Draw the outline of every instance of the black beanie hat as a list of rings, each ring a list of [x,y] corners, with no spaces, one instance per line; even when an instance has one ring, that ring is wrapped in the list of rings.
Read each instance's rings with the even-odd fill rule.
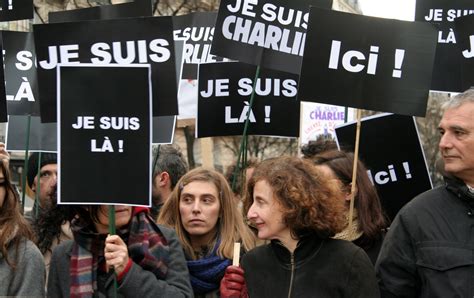
[[[30,155],[30,156],[28,160],[28,167],[27,178],[29,187],[31,188],[35,178],[38,172],[38,163],[39,153],[35,152]],[[55,153],[42,153],[41,155],[41,159],[40,168],[41,168],[46,165],[51,164],[56,164],[57,162],[57,154]]]

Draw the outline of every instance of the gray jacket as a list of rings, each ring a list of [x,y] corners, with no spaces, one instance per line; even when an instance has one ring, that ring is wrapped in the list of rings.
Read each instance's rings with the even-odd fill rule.
[[[119,285],[117,292],[119,297],[193,297],[193,292],[190,283],[188,270],[183,251],[175,232],[168,228],[158,225],[169,245],[170,259],[168,264],[168,271],[165,280],[158,280],[152,272],[144,270],[138,265],[134,263]],[[62,242],[53,252],[50,267],[48,282],[48,289],[47,293],[48,297],[69,297],[70,281],[70,261],[73,244],[73,240]],[[106,283],[107,292],[112,294],[113,286],[113,280],[110,278]],[[106,295],[111,297],[113,295]]]
[[[18,249],[18,255],[16,255],[16,248],[12,245],[9,246],[8,251],[9,260],[15,262],[15,269],[10,268],[3,255],[0,252],[0,296],[23,296],[44,297],[45,293],[45,267],[42,254],[36,246],[29,240],[25,240],[20,242]]]

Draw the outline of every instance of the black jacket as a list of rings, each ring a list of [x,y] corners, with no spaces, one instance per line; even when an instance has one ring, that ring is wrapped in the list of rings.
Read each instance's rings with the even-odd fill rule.
[[[342,240],[328,239],[323,240],[314,235],[301,238],[293,255],[278,241],[273,241],[269,244],[255,248],[242,257],[242,266],[245,272],[245,278],[249,295],[252,298],[256,297],[260,298],[295,297],[301,298],[308,297],[362,297],[366,298],[379,297],[373,266],[364,251],[350,242]]]
[[[374,266],[378,257],[386,232],[385,230],[381,231],[380,235],[369,245],[363,244],[363,240],[362,237],[359,238],[351,242],[358,246],[362,248],[366,253]]]
[[[433,189],[418,196],[400,210],[386,236],[376,264],[376,270],[382,297],[427,297],[431,298],[442,297],[474,297],[474,195],[469,193],[465,184],[458,180],[446,177],[446,186]]]

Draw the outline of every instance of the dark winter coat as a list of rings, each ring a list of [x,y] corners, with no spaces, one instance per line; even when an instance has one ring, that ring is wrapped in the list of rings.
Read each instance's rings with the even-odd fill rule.
[[[382,297],[420,297],[424,298],[465,297],[474,297],[474,194],[470,193],[462,181],[446,178],[446,186],[436,188],[420,195],[402,208],[394,220],[389,231],[386,236],[376,264],[376,270]]]
[[[348,241],[332,239],[321,239],[314,235],[310,235],[300,240],[294,253],[290,253],[279,241],[274,240],[269,244],[255,248],[246,254],[242,260],[249,297],[265,298],[290,297],[304,298],[309,297],[349,297],[353,298],[362,297],[366,298],[379,297],[379,294],[372,263],[364,251],[360,248]]]

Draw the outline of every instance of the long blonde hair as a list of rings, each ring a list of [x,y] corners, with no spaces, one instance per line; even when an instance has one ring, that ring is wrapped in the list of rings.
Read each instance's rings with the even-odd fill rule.
[[[244,221],[243,217],[234,201],[231,190],[224,176],[215,170],[200,167],[192,170],[183,176],[178,182],[170,197],[165,203],[162,208],[157,222],[174,228],[179,238],[185,252],[187,256],[196,259],[196,256],[192,248],[189,235],[184,228],[179,210],[179,202],[182,190],[185,185],[195,181],[208,182],[214,184],[218,192],[220,205],[219,218],[217,225],[220,238],[220,243],[216,253],[221,257],[231,259],[233,256],[233,246],[234,242],[242,242],[243,249],[247,251],[255,247],[256,238]]]

